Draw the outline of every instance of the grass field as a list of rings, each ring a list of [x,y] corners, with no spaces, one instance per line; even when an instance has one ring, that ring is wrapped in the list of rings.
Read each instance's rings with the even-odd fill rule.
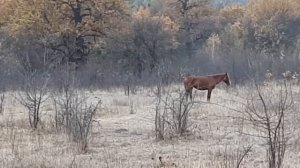
[[[4,113],[0,115],[0,167],[6,168],[15,167],[26,167],[30,168],[39,167],[43,168],[50,167],[56,168],[75,167],[94,167],[113,168],[122,167],[126,168],[151,167],[158,166],[158,157],[161,156],[165,162],[174,163],[179,167],[192,168],[233,168],[245,147],[253,146],[243,160],[240,167],[250,168],[257,167],[267,167],[266,141],[261,137],[247,135],[258,132],[250,125],[245,123],[236,116],[242,115],[238,111],[244,111],[246,99],[250,95],[255,95],[255,90],[250,86],[239,86],[227,88],[223,83],[212,92],[211,104],[206,102],[206,91],[194,91],[196,104],[192,108],[189,119],[190,124],[188,133],[182,137],[176,137],[159,142],[155,139],[154,122],[156,99],[154,88],[138,88],[136,94],[127,97],[122,89],[112,89],[108,91],[99,90],[93,91],[86,91],[89,95],[101,98],[102,102],[101,106],[97,111],[89,143],[87,151],[83,153],[78,150],[78,144],[71,141],[65,133],[56,131],[53,115],[54,109],[50,100],[42,110],[41,125],[37,130],[32,130],[28,122],[27,110],[15,99],[19,95],[15,92],[5,92],[5,100]],[[284,168],[297,168],[300,164],[300,114],[299,110],[300,86],[292,85],[294,107],[286,111],[286,126],[289,138],[284,159]],[[165,88],[165,92],[176,95],[182,89],[182,85],[173,85]],[[279,85],[272,83],[262,88],[270,88],[274,91],[281,89]],[[272,99],[279,98],[270,93],[266,93]]]

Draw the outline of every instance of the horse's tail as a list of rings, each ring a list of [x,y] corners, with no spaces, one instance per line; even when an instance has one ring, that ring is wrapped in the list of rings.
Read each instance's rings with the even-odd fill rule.
[[[188,90],[190,83],[192,79],[192,75],[188,74],[183,77],[183,83],[186,91],[187,90]]]

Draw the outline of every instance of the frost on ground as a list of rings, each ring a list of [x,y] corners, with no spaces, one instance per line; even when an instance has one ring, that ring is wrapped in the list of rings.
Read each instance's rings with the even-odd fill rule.
[[[179,167],[191,168],[196,167],[205,168],[210,167],[214,168],[233,167],[238,160],[238,156],[246,147],[253,146],[239,167],[267,167],[266,146],[265,141],[259,137],[247,135],[255,131],[242,121],[238,119],[239,111],[244,111],[245,98],[255,91],[249,86],[230,88],[221,85],[212,92],[211,104],[206,102],[206,91],[194,91],[196,103],[191,112],[189,131],[184,137],[176,137],[163,141],[156,141],[154,129],[154,119],[156,102],[155,89],[151,88],[139,88],[137,94],[126,96],[121,89],[115,89],[108,91],[99,90],[90,92],[91,96],[100,97],[102,101],[101,108],[97,111],[87,152],[83,153],[78,151],[77,144],[70,141],[65,133],[56,131],[53,117],[54,109],[50,101],[43,109],[41,127],[35,130],[30,129],[27,113],[15,98],[18,94],[14,92],[7,92],[4,113],[0,115],[0,167],[101,167],[113,168],[118,167],[154,167],[158,165],[158,157],[161,156],[165,162],[175,163]],[[284,167],[295,168],[300,165],[300,146],[299,121],[300,117],[299,108],[299,86],[293,86],[293,93],[295,104],[294,110],[287,114],[289,129],[293,130],[291,134],[284,159]],[[180,85],[174,85],[164,89],[166,93],[175,94],[184,88]],[[263,87],[280,87],[273,84]]]

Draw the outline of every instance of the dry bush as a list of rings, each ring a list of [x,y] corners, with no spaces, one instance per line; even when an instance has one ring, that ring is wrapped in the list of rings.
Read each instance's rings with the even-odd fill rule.
[[[290,88],[285,80],[284,83],[280,85],[279,91],[271,87],[261,87],[257,85],[255,91],[257,95],[252,96],[247,102],[246,107],[244,118],[247,123],[252,126],[252,127],[257,133],[248,135],[259,137],[265,140],[267,148],[268,164],[270,168],[279,168],[283,167],[284,157],[288,143],[288,141],[291,136],[289,128],[289,121],[287,113],[292,113],[294,109],[292,108],[294,103],[291,86]]]
[[[194,103],[193,102],[189,102],[185,100],[185,94],[182,92],[178,93],[177,92],[175,97],[174,98],[171,94],[167,94],[165,98],[158,96],[158,100],[156,105],[155,124],[156,139],[160,140],[162,139],[171,138],[177,135],[181,136],[188,131],[189,124],[189,114],[192,108]]]
[[[252,146],[253,145],[247,145],[249,146],[238,147],[235,149],[231,149],[226,146],[225,147],[224,151],[220,151],[220,153],[217,153],[217,154],[216,158],[213,160],[212,161],[214,165],[217,161],[215,159],[216,159],[221,161],[218,163],[221,168],[238,168],[242,166],[242,163],[249,154],[251,152]]]
[[[80,149],[84,152],[87,148],[88,142],[91,131],[93,119],[98,108],[101,103],[100,99],[96,103],[92,103],[91,98],[84,93],[77,90],[73,88],[64,88],[62,93],[57,95],[54,99],[55,106],[56,112],[55,119],[56,123],[56,127],[59,129],[63,128],[70,136],[72,140],[80,144]]]
[[[24,75],[25,81],[25,83],[21,89],[23,90],[19,93],[18,100],[28,111],[29,122],[31,127],[32,128],[36,129],[41,120],[41,110],[45,101],[48,99],[48,94],[47,96],[48,90],[47,86],[50,78],[47,73],[46,73],[39,75],[38,73],[34,72],[29,72]]]

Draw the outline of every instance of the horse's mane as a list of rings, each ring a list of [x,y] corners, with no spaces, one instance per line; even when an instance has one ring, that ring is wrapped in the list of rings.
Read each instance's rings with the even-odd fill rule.
[[[198,77],[216,77],[225,76],[226,74],[226,72],[224,73],[210,74],[201,75],[193,76],[195,75],[191,75],[189,76]]]
[[[226,75],[226,72],[223,73],[211,74],[205,76],[221,76]]]
[[[219,77],[224,76],[228,73],[226,72],[222,73],[212,74],[198,75],[193,75],[190,73],[186,73],[188,74],[184,75],[183,79],[184,77],[185,79],[191,77],[197,77],[195,78],[200,77]]]

